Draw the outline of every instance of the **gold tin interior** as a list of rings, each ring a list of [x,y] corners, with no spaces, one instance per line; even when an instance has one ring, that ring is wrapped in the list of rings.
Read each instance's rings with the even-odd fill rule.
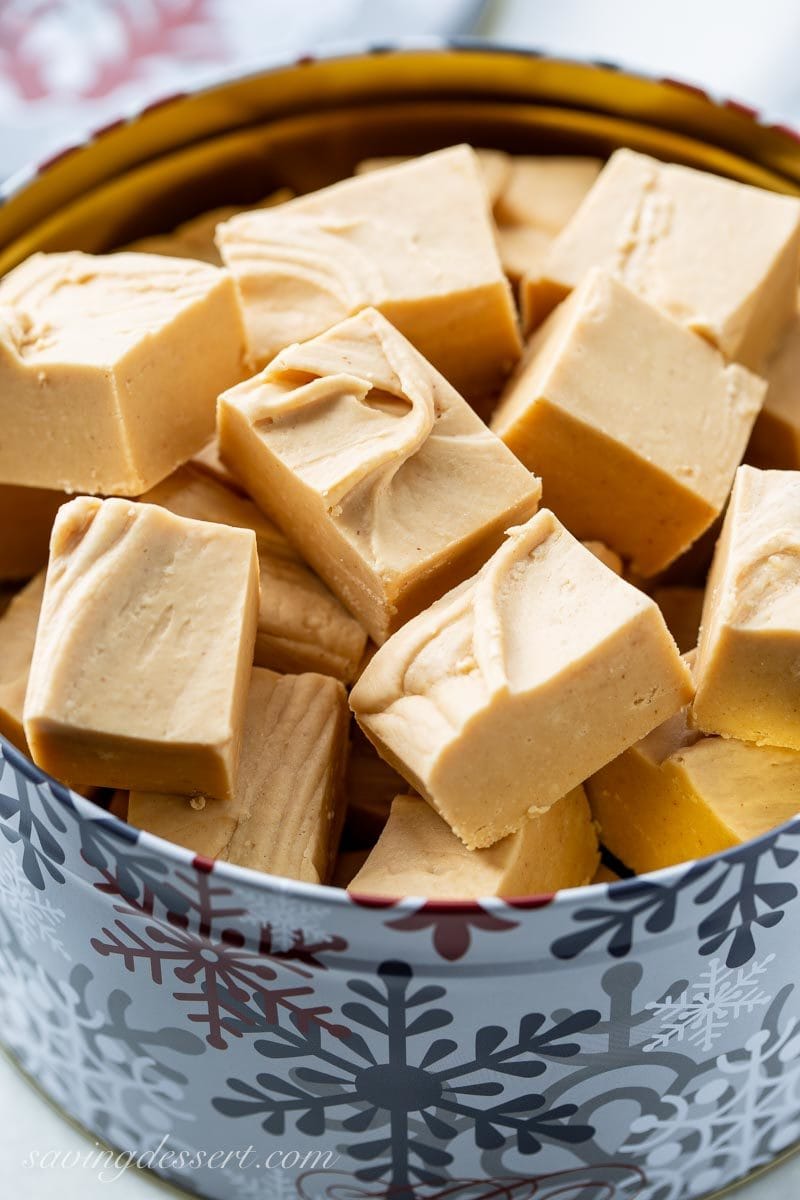
[[[460,141],[518,152],[605,153],[622,144],[776,190],[800,194],[800,143],[788,130],[762,124],[741,106],[713,102],[696,89],[620,71],[608,65],[563,61],[512,50],[466,45],[434,50],[390,49],[300,62],[163,102],[57,158],[11,195],[0,209],[0,273],[36,250],[80,249],[103,252],[138,237],[168,230],[182,220],[222,203],[252,203],[282,185],[303,193],[348,175],[363,156],[418,153]]]

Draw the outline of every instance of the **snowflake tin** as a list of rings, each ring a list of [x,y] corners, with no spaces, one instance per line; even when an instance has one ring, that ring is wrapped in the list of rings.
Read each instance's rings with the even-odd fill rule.
[[[775,1160],[800,1138],[800,819],[733,851],[632,880],[519,900],[455,904],[369,900],[213,863],[129,827],[46,776],[6,743],[0,757],[0,1039],[45,1093],[97,1138],[150,1164],[163,1178],[211,1200],[284,1196],[437,1200],[685,1200],[713,1192]],[[376,49],[302,60],[155,105],[2,186],[0,271],[37,249],[107,250],[222,202],[247,204],[279,185],[303,191],[344,176],[366,155],[420,152],[460,140],[517,151],[604,152],[622,143],[779,190],[800,193],[800,147],[791,131],[767,125],[742,105],[714,100],[695,88],[618,71],[608,65],[556,61],[534,53],[468,44]]]

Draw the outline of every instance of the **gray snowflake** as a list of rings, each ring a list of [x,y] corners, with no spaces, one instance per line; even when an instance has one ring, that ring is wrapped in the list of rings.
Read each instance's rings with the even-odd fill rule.
[[[770,955],[760,962],[753,961],[748,965],[735,970],[726,966],[722,959],[715,957],[694,982],[680,981],[660,1000],[646,1005],[660,1024],[660,1029],[643,1048],[645,1052],[661,1049],[673,1042],[685,1041],[707,1052],[732,1022],[745,1013],[752,1013],[756,1007],[767,1007],[773,996],[761,988],[760,981],[775,956]]]
[[[0,856],[0,912],[6,924],[26,946],[38,941],[69,961],[70,956],[64,946],[58,932],[65,918],[65,913],[48,899],[41,890],[34,888],[23,872],[21,860],[12,849]]]

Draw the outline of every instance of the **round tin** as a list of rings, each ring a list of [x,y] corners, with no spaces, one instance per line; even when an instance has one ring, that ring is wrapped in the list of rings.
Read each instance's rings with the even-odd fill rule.
[[[373,901],[207,861],[126,825],[48,778],[6,743],[0,759],[0,1039],[44,1093],[95,1136],[204,1197],[334,1197],[683,1200],[712,1192],[765,1166],[800,1138],[800,818],[738,849],[628,881],[523,899],[459,904]],[[800,193],[800,148],[793,132],[764,123],[750,110],[671,81],[643,78],[606,65],[558,61],[530,52],[467,44],[418,48],[379,48],[294,63],[152,106],[4,185],[0,210],[0,271],[38,249],[106,250],[218,204],[253,201],[278,185],[305,191],[346,175],[366,155],[425,151],[460,140],[520,152],[605,153],[622,144],[785,192]]]

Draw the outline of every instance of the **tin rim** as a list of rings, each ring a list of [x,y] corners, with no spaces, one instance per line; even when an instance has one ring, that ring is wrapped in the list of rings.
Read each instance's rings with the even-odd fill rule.
[[[189,98],[211,94],[227,86],[260,79],[285,70],[300,69],[314,63],[418,52],[485,53],[593,69],[633,80],[655,83],[692,96],[719,111],[729,110],[750,121],[759,130],[777,133],[800,145],[800,129],[766,119],[757,108],[737,100],[713,94],[699,84],[592,57],[552,54],[538,47],[525,47],[478,38],[406,37],[386,43],[333,42],[311,54],[270,58],[263,66],[245,71],[221,71],[196,87],[167,94],[91,131],[80,142],[67,142],[49,153],[44,159],[19,169],[0,185],[0,206],[16,198],[51,168],[96,143],[123,126],[133,125],[150,113]],[[250,890],[280,892],[336,906],[381,909],[417,904],[424,899],[427,913],[445,915],[475,914],[498,902],[513,908],[532,909],[571,902],[580,905],[602,885],[619,893],[644,881],[667,886],[695,863],[715,863],[731,848],[603,885],[591,884],[550,893],[511,897],[485,897],[472,900],[429,900],[424,897],[391,897],[349,892],[342,888],[303,882],[196,855],[185,848],[120,820],[94,803],[62,785],[0,735],[4,758],[34,784],[48,786],[57,802],[72,807],[82,819],[93,820],[101,813],[107,829],[118,841],[129,843],[134,830],[137,842],[177,864],[214,872],[214,876]],[[740,845],[756,847],[782,832],[800,833],[800,814]],[[707,1198],[728,1194],[728,1188]],[[731,1185],[737,1187],[753,1175]]]

